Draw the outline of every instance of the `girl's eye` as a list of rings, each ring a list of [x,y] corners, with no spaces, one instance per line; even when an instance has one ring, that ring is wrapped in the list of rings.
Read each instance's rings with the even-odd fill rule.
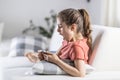
[[[58,25],[58,28],[62,28],[62,25]]]

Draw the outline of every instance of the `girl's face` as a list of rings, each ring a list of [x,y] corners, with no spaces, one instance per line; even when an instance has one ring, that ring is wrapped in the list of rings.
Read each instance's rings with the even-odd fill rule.
[[[60,21],[60,19],[57,20],[58,24],[58,32],[62,35],[65,40],[70,41],[72,40],[73,36],[73,31],[71,30],[71,26],[67,26],[65,23]]]

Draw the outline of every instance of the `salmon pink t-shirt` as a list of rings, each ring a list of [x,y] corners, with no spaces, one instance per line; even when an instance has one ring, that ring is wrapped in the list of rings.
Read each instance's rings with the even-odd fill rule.
[[[87,64],[88,56],[88,52],[89,48],[86,42],[87,42],[87,39],[80,39],[82,40],[78,40],[74,42],[67,42],[65,39],[62,43],[62,47],[58,56],[62,59],[69,59],[73,61],[77,59],[84,60]]]

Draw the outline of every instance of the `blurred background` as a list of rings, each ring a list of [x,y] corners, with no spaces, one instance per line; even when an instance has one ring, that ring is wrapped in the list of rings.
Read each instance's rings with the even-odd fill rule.
[[[49,26],[46,23],[45,18],[51,16],[50,10],[54,11],[55,14],[60,11],[66,8],[77,8],[75,9],[83,8],[87,10],[90,16],[92,25],[93,24],[100,25],[102,25],[116,27],[120,27],[120,8],[119,10],[120,4],[119,6],[120,0],[0,0],[0,22],[3,22],[4,24],[3,32],[2,36],[2,40],[4,40],[12,38],[16,36],[22,35],[24,30],[32,25],[33,26],[38,26],[43,25],[41,26],[45,27]]]

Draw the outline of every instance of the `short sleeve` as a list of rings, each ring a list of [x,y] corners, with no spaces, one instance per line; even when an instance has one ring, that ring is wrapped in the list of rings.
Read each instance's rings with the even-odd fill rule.
[[[73,46],[75,54],[74,59],[74,60],[77,59],[84,60],[85,56],[85,54],[81,46],[77,45],[75,45]]]

